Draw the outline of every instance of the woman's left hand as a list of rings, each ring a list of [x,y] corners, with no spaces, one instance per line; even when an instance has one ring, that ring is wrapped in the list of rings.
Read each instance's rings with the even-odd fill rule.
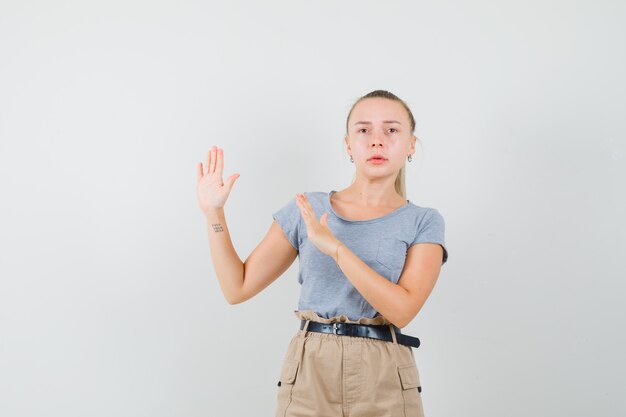
[[[318,222],[315,211],[304,194],[296,194],[296,202],[300,210],[301,214],[306,225],[308,238],[319,250],[335,259],[336,250],[341,242],[334,235],[327,224],[328,212],[326,212],[321,216]]]

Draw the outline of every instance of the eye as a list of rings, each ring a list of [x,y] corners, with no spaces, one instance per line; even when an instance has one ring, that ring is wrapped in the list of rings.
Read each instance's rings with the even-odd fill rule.
[[[393,131],[397,132],[397,129],[393,128],[390,128],[390,130],[395,130]]]
[[[366,130],[366,128],[362,128],[358,130],[358,133],[362,133],[363,130]]]

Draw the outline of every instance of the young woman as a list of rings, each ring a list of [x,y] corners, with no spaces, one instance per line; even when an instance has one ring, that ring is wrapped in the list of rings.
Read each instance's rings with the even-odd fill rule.
[[[400,332],[415,317],[431,293],[447,255],[444,239],[444,219],[436,209],[413,204],[405,198],[404,165],[415,152],[415,122],[409,107],[396,96],[384,90],[376,90],[358,99],[349,112],[346,124],[345,146],[357,173],[352,184],[339,192],[307,192],[297,195],[273,215],[274,220],[266,236],[243,263],[234,250],[225,221],[223,207],[238,173],[222,182],[223,150],[214,146],[209,153],[206,170],[198,163],[198,195],[200,206],[208,220],[211,255],[220,286],[227,301],[232,304],[243,302],[257,294],[279,277],[298,256],[300,267],[298,280],[303,287],[295,314],[300,320],[300,328],[292,338],[283,361],[278,383],[276,417],[316,416],[395,417],[424,416],[419,375],[412,348],[419,346],[419,339]]]

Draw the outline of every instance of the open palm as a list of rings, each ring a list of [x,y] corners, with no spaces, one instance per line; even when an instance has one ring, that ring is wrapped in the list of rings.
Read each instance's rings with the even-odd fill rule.
[[[223,180],[223,149],[215,146],[212,146],[208,154],[205,168],[201,162],[198,163],[197,188],[198,199],[201,210],[205,213],[210,210],[218,209],[223,207],[229,195],[235,181],[240,175],[236,173],[229,176],[225,183]]]

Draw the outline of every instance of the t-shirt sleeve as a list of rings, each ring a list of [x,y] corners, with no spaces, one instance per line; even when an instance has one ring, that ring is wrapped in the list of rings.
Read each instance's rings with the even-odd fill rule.
[[[279,210],[272,214],[273,218],[280,226],[286,235],[289,241],[296,250],[299,250],[299,233],[301,213],[294,197],[285,205]]]
[[[441,245],[443,249],[442,265],[447,261],[448,255],[445,243],[445,222],[442,215],[435,208],[430,208],[419,223],[416,235],[410,246],[411,246],[417,243],[436,243]]]

